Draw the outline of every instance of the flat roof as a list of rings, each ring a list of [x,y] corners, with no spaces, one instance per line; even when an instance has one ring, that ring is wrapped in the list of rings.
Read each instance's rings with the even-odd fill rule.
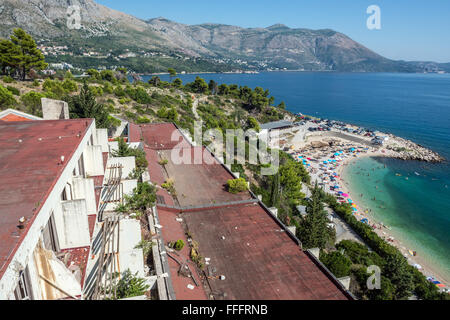
[[[172,124],[147,124],[140,126],[143,134],[151,181],[159,185],[169,177],[174,179],[174,185],[177,193],[176,200],[169,203],[157,202],[157,209],[163,237],[166,243],[182,239],[187,243],[187,232],[199,245],[199,252],[205,258],[209,258],[209,263],[203,272],[198,273],[190,260],[190,250],[187,245],[182,251],[168,257],[171,278],[177,299],[186,300],[208,299],[209,298],[231,300],[239,299],[264,300],[284,299],[289,300],[346,300],[350,297],[331,275],[327,273],[319,263],[300,248],[296,238],[286,231],[285,227],[256,199],[248,192],[236,195],[229,194],[224,187],[228,179],[234,178],[230,172],[221,164],[203,147],[191,147],[188,141],[183,138],[181,147],[170,140],[174,131],[179,130]],[[176,164],[171,156],[173,147],[176,153],[185,152],[192,155],[195,151],[206,150],[205,156],[200,164]],[[194,274],[195,281],[179,273],[184,262],[188,264]],[[172,197],[164,190],[159,189],[157,195],[165,202]],[[167,159],[169,163],[163,167],[158,163],[162,158]],[[223,275],[225,280],[217,279]]]
[[[266,130],[270,130],[280,128],[289,127],[293,126],[293,122],[289,121],[276,121],[278,122],[273,122],[267,123],[260,125],[260,128],[263,130],[268,129]]]
[[[203,257],[211,259],[205,269],[208,279],[209,286],[215,299],[238,300],[348,300],[347,296],[312,260],[265,210],[259,203],[216,208],[208,210],[182,213],[187,226],[188,231],[199,244],[199,251]],[[220,280],[219,276],[225,276],[225,280]]]
[[[85,135],[93,120],[89,119],[77,119],[73,120],[62,120],[15,122],[0,122],[0,256],[0,278],[26,235],[30,227],[57,181]],[[25,228],[21,230],[17,227],[21,217],[26,217]],[[61,165],[61,156],[65,156],[65,162]]]
[[[226,189],[226,184],[228,180],[235,179],[204,147],[194,147],[181,149],[160,151],[160,158],[168,159],[168,163],[165,167],[166,177],[174,180],[174,186],[177,192],[178,203],[182,207],[208,206],[225,203],[247,200],[253,199],[249,192],[245,192],[238,194],[231,194]],[[200,156],[199,164],[178,164],[174,163],[172,158],[177,156],[180,152],[189,155],[190,159],[194,162],[195,153]],[[175,155],[171,155],[173,151]]]

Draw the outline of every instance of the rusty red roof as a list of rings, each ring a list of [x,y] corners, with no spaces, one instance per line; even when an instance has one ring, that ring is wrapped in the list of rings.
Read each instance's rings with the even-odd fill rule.
[[[2,276],[13,255],[23,240],[34,220],[65,167],[78,147],[86,132],[92,123],[93,119],[78,119],[74,120],[61,120],[0,123],[0,262],[0,277]],[[22,216],[26,219],[25,228],[21,230],[17,227]],[[61,156],[65,156],[65,162],[61,164]]]
[[[292,239],[261,205],[257,203],[216,208],[202,211],[184,212],[183,217],[187,225],[187,230],[199,244],[199,251],[202,256],[209,259],[209,264],[205,268],[209,286],[215,299],[238,300],[348,300],[346,294],[312,260]],[[220,280],[219,276],[225,276],[225,280]]]
[[[146,147],[150,176],[153,183],[160,184],[168,177],[174,179],[177,193],[176,202],[178,207],[174,207],[173,203],[167,203],[168,194],[157,191],[161,198],[157,207],[165,243],[181,239],[187,241],[188,232],[199,245],[200,254],[210,262],[204,269],[205,273],[194,274],[195,279],[201,278],[202,285],[196,286],[191,279],[179,274],[181,263],[189,262],[189,252],[187,248],[174,257],[169,259],[171,278],[177,299],[208,299],[212,295],[214,299],[265,300],[285,299],[290,300],[346,300],[352,298],[331,274],[326,271],[320,263],[307,253],[301,250],[297,239],[288,234],[284,226],[257,200],[247,193],[232,195],[226,192],[223,187],[232,176],[226,168],[215,160],[209,163],[175,165],[170,156],[172,148],[177,148],[176,152],[187,151],[188,155],[204,148],[193,148],[185,138],[182,144],[174,143],[171,138],[177,128],[171,124],[149,124],[140,126]],[[170,161],[164,168],[157,163],[162,157]],[[206,160],[213,158],[206,149]],[[225,276],[225,280],[217,279],[221,276]],[[188,285],[194,285],[189,290]]]

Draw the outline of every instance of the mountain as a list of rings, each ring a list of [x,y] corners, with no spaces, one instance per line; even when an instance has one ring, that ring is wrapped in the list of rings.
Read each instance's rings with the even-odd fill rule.
[[[47,46],[67,46],[67,49],[50,50],[47,55],[50,62],[62,60],[81,67],[122,65],[141,72],[151,72],[164,71],[173,66],[186,71],[274,70],[286,69],[293,70],[372,72],[415,72],[449,70],[449,65],[430,62],[416,62],[394,61],[379,55],[341,33],[331,30],[292,29],[282,24],[278,24],[265,28],[247,28],[218,24],[185,25],[162,18],[157,18],[145,21],[98,4],[91,0],[3,0],[0,4],[0,37],[7,37],[15,27],[21,27],[34,36],[39,44]],[[82,29],[72,30],[67,27],[67,9],[70,4],[80,6]]]

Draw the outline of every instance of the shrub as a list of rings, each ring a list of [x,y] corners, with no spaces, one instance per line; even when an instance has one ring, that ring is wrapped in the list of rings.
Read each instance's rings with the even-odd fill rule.
[[[11,86],[7,86],[7,90],[11,92],[12,94],[16,96],[20,96],[20,90],[16,88]]]
[[[37,115],[41,115],[42,111],[41,106],[41,99],[45,97],[45,95],[41,93],[31,91],[27,93],[23,95],[22,94],[21,100],[24,105],[27,109],[28,112]]]
[[[181,240],[176,241],[173,248],[178,251],[180,251],[184,248],[185,244],[183,240],[179,239]]]
[[[3,78],[3,82],[6,83],[12,83],[16,81],[10,76],[4,76]]]
[[[344,255],[337,251],[335,251],[328,254],[324,253],[320,254],[320,259],[324,264],[337,278],[341,278],[350,275],[351,267],[352,263],[350,259]]]
[[[13,105],[16,104],[16,101],[11,92],[7,89],[0,85],[0,107],[8,107]]]
[[[116,286],[117,294],[116,299],[122,299],[145,295],[144,294],[150,287],[146,284],[146,280],[137,276],[137,273],[133,275],[130,270],[126,270],[121,276],[121,278],[118,282]],[[116,278],[119,276],[116,274]]]
[[[78,86],[76,82],[72,80],[68,79],[67,79],[62,83],[62,87],[68,92],[74,92],[78,91]]]
[[[228,180],[227,184],[228,190],[228,191],[233,194],[237,194],[245,191],[248,190],[248,186],[246,180],[243,178],[238,178],[240,179]]]

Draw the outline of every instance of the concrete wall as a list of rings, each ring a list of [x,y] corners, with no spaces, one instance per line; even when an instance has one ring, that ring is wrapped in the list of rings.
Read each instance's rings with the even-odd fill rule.
[[[94,139],[94,145],[100,145],[102,148],[102,152],[105,153],[109,152],[108,141],[108,130],[106,129],[97,129],[95,130]]]
[[[72,181],[74,200],[79,200],[84,199],[86,202],[86,208],[88,215],[93,215],[97,213],[97,209],[95,193],[94,179],[87,179],[80,177],[73,177]]]
[[[87,146],[83,155],[86,175],[91,176],[103,176],[105,171],[104,172],[103,163],[102,146],[98,145],[92,146]]]
[[[67,102],[45,98],[42,98],[41,101],[42,105],[43,117],[44,120],[52,120],[65,119],[69,119],[69,110]]]
[[[88,214],[86,205],[86,201],[84,199],[80,200],[66,201],[61,203],[62,209],[62,224],[58,225],[57,226],[61,249],[65,249],[83,247],[89,246],[91,241],[89,231]]]
[[[60,177],[51,191],[41,209],[34,220],[22,242],[0,280],[0,300],[14,299],[14,289],[16,288],[19,278],[19,273],[28,266],[33,294],[35,299],[41,299],[39,293],[40,289],[38,283],[39,279],[35,265],[34,252],[37,245],[42,238],[42,232],[47,224],[51,214],[53,211],[58,237],[63,229],[59,226],[57,220],[61,224],[62,217],[61,194],[66,186],[68,181],[72,181],[73,171],[77,165],[78,160],[81,156],[89,141],[95,127],[93,123],[88,129],[79,146],[65,168]],[[88,227],[86,232],[89,234]]]
[[[133,171],[136,167],[136,162],[135,157],[122,157],[118,158],[112,158],[108,159],[107,166],[105,173],[105,178],[109,177],[110,168],[115,165],[120,164],[122,165],[122,179],[124,179],[128,177]]]

